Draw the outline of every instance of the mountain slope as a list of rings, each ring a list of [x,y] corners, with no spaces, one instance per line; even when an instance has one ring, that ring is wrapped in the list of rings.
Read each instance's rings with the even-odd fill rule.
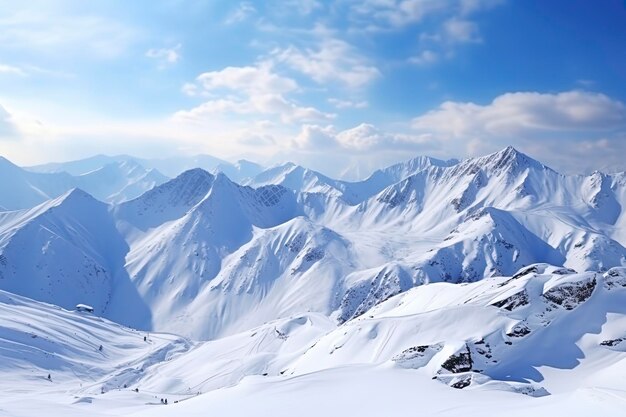
[[[60,197],[29,210],[0,213],[0,284],[2,289],[39,300],[54,303],[65,308],[72,308],[79,303],[90,304],[100,314],[106,309],[115,292],[124,291],[126,300],[131,300],[138,311],[145,311],[145,306],[132,295],[137,293],[129,285],[128,279],[123,269],[123,259],[129,247],[118,232],[105,204],[98,201],[79,189],[74,189]],[[134,310],[129,305],[127,312]]]
[[[180,328],[194,338],[207,339],[229,334],[304,311],[322,313],[342,324],[389,298],[417,286],[440,281],[454,283],[473,282],[488,277],[511,274],[527,265],[542,261],[582,272],[626,265],[623,206],[626,202],[626,182],[623,175],[564,176],[510,147],[493,154],[454,163],[421,158],[391,168],[387,174],[394,179],[415,172],[356,204],[348,199],[350,183],[340,182],[289,163],[257,175],[258,188],[238,185],[222,174],[214,175],[202,169],[192,169],[134,199],[107,207],[76,206],[55,226],[30,226],[44,232],[10,232],[42,221],[43,209],[4,214],[0,219],[4,251],[11,255],[12,266],[2,269],[13,278],[1,287],[38,299],[52,301],[41,285],[45,277],[75,269],[82,281],[89,274],[82,264],[107,271],[95,303],[108,318],[140,328],[173,331]],[[53,284],[65,307],[77,302],[74,292],[62,289],[72,281],[57,280]],[[54,265],[43,262],[52,256],[41,254],[49,241],[58,245]],[[42,259],[39,270],[16,256],[22,250],[34,259]],[[21,276],[36,277],[24,282],[39,282],[36,287],[19,287]],[[131,173],[136,165],[124,164]],[[84,253],[88,260],[78,265]],[[90,217],[82,212],[101,213]]]

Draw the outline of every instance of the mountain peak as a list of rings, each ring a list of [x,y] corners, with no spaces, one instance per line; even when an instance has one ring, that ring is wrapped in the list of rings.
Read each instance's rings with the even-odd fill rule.
[[[213,174],[209,173],[209,172],[202,168],[192,168],[181,173],[177,178],[192,178],[196,177],[207,178],[213,178]]]
[[[501,150],[484,157],[476,158],[475,161],[479,162],[481,166],[492,170],[497,173],[505,171],[512,171],[523,170],[527,168],[547,169],[544,165],[534,159],[519,151],[510,145]]]
[[[90,200],[100,202],[90,194],[83,190],[79,188],[73,188],[68,191],[60,196],[55,200],[60,203],[64,203]]]
[[[96,206],[106,206],[106,204],[97,199],[90,194],[79,188],[72,188],[72,189],[53,199],[45,202],[38,206],[41,209],[46,210],[54,208],[65,208],[74,211],[76,208],[76,213],[81,212],[88,212]]]

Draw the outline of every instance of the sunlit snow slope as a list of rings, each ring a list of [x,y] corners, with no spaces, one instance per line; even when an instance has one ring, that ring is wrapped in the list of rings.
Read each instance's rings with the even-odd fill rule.
[[[608,175],[597,172],[588,176],[564,176],[510,147],[490,155],[459,161],[441,161],[421,157],[378,171],[364,181],[353,183],[335,180],[293,164],[271,168],[240,185],[221,173],[213,174],[198,168],[189,170],[129,201],[106,206],[85,195],[78,203],[69,204],[61,197],[31,209],[0,213],[0,288],[72,309],[76,302],[92,303],[100,315],[141,329],[180,332],[187,336],[204,340],[232,334],[266,322],[304,312],[318,312],[340,323],[357,317],[389,297],[431,282],[474,282],[490,276],[510,275],[528,264],[543,262],[576,270],[603,272],[612,267],[626,265],[626,217],[622,208],[626,202],[626,178],[623,173]],[[137,167],[132,161],[122,161],[120,166],[132,173]],[[107,165],[82,176],[103,175],[111,166]],[[103,191],[109,201],[116,201],[115,194]]]

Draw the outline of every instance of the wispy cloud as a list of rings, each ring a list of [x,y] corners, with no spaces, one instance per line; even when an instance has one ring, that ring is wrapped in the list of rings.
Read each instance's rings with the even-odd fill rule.
[[[28,74],[21,67],[13,66],[12,65],[0,64],[0,74],[4,74],[21,76],[25,76]]]
[[[286,48],[277,48],[271,54],[273,60],[279,63],[283,63],[309,77],[319,84],[337,82],[350,88],[361,88],[381,76],[380,70],[359,53],[355,47],[340,39],[325,36],[318,44],[312,47],[299,48],[292,45]]]
[[[360,109],[367,108],[369,105],[368,101],[364,100],[355,101],[351,100],[347,100],[334,98],[329,98],[328,101],[329,103],[338,109]]]
[[[158,61],[158,66],[162,69],[177,63],[181,58],[181,52],[182,46],[180,43],[170,48],[153,48],[149,49],[146,53],[146,57],[154,59]]]
[[[87,15],[50,15],[36,9],[18,11],[0,19],[0,42],[5,48],[22,49],[46,55],[53,54],[81,54],[101,58],[114,58],[122,54],[139,36],[137,29],[115,20],[101,16]]]
[[[236,8],[226,19],[224,23],[227,25],[230,25],[242,22],[246,20],[250,17],[257,13],[257,10],[251,2],[244,1],[238,4]]]
[[[422,51],[415,56],[410,57],[408,60],[409,63],[418,65],[423,66],[433,64],[439,61],[440,57],[438,53],[428,49]]]

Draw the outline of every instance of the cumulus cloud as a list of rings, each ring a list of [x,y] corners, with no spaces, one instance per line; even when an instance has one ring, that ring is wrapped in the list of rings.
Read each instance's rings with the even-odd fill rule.
[[[287,65],[293,69],[308,76],[319,84],[324,84],[330,82],[337,82],[351,88],[363,87],[380,76],[380,71],[366,59],[358,53],[352,45],[340,39],[326,37],[315,47],[302,49],[294,46],[274,50],[272,54],[274,60]]]
[[[455,137],[464,137],[480,135],[508,136],[517,135],[534,131],[604,131],[624,126],[626,122],[626,107],[622,102],[614,100],[603,94],[581,91],[571,91],[555,94],[544,94],[533,92],[508,93],[497,97],[489,104],[481,105],[469,102],[445,102],[436,109],[414,119],[412,124],[415,129],[431,131]]]
[[[294,141],[294,145],[298,149],[321,152],[331,149],[335,151],[341,151],[364,154],[374,151],[416,151],[431,148],[433,144],[430,135],[415,135],[385,132],[368,123],[363,123],[354,127],[339,131],[332,126],[304,125]]]
[[[290,92],[295,90],[299,87],[294,80],[277,74],[273,71],[272,65],[268,63],[261,63],[255,66],[234,67],[230,66],[218,71],[213,71],[202,73],[197,77],[197,81],[204,90],[213,91],[221,88],[253,94],[261,93],[278,94]]]
[[[287,98],[286,94],[298,90],[298,85],[293,79],[276,74],[270,64],[261,62],[258,66],[234,67],[228,67],[218,71],[205,72],[199,75],[193,84],[185,84],[183,90],[190,95],[198,95],[211,97],[220,94],[219,98],[212,98],[190,110],[179,111],[173,116],[178,121],[202,121],[212,116],[234,114],[247,115],[274,116],[284,123],[291,123],[311,121],[329,120],[336,116],[331,113],[326,113],[313,107],[300,105],[292,99]]]
[[[469,102],[445,102],[435,109],[413,119],[412,126],[419,133],[431,135],[439,140],[450,156],[480,155],[497,150],[507,145],[513,145],[559,170],[566,173],[578,173],[607,166],[626,168],[620,160],[626,149],[626,104],[600,93],[575,90],[553,94],[532,92],[507,93],[497,97],[491,103],[483,105]]]

